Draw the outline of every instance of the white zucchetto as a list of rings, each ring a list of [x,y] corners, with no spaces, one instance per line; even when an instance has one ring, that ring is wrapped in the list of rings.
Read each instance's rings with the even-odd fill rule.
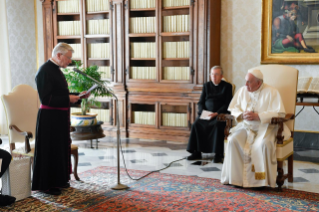
[[[250,69],[249,68],[248,73],[250,73],[256,77],[257,78],[263,80],[263,76],[262,72],[258,69],[256,69],[252,68],[254,69]]]

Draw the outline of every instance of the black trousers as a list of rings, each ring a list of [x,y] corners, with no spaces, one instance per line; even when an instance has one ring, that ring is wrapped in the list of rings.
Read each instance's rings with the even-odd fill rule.
[[[193,124],[192,126],[188,144],[187,149],[188,152],[192,153],[195,151],[197,151],[205,153],[215,153],[219,155],[223,155],[224,151],[224,130],[226,125],[225,122],[218,122],[215,117],[211,120],[204,120],[197,118]]]
[[[10,153],[2,149],[0,149],[0,157],[2,160],[1,170],[0,175],[0,179],[2,176],[9,166],[9,165],[11,162],[12,157]]]

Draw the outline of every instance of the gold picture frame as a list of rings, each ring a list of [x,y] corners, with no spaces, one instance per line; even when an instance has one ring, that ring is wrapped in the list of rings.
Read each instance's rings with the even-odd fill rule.
[[[310,31],[319,26],[319,14],[316,18],[317,23],[314,23],[312,16],[304,13],[312,13],[313,8],[318,9],[319,0],[318,1],[304,0],[295,1],[291,0],[262,0],[262,27],[261,50],[261,64],[319,64],[319,38],[313,38],[314,34]],[[290,27],[289,30],[282,30],[289,27],[282,27],[289,24],[290,22],[290,26],[295,23],[294,27]],[[291,28],[295,30],[294,34],[291,34]],[[311,44],[311,46],[307,44],[307,42]],[[290,32],[290,35],[285,35]],[[280,15],[281,11],[283,15]],[[306,45],[306,48],[302,47]],[[317,24],[317,26],[313,25]],[[312,20],[305,20],[310,19]]]

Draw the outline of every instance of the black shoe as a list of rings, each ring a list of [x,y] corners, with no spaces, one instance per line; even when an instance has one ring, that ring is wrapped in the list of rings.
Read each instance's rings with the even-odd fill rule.
[[[213,162],[216,163],[223,163],[223,156],[219,155],[215,155]]]
[[[304,51],[310,53],[315,53],[315,50],[313,49],[308,48],[304,48]]]
[[[41,192],[51,195],[60,195],[61,194],[61,190],[58,188],[50,188],[50,189],[45,191],[41,191]]]
[[[15,202],[16,198],[8,195],[0,195],[0,206],[6,206],[10,205]]]
[[[187,160],[198,160],[202,159],[201,152],[195,152],[193,153],[191,153],[193,154],[189,156],[188,155]]]
[[[59,187],[62,188],[69,188],[70,187],[70,183],[68,182],[67,181],[66,185]]]

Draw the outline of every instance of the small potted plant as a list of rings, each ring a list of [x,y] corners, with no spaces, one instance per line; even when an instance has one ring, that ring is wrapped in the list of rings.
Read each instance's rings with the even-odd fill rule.
[[[95,125],[97,122],[96,118],[97,114],[88,113],[91,106],[95,106],[100,107],[101,103],[95,100],[97,97],[112,96],[110,92],[104,87],[98,85],[98,87],[91,91],[90,98],[81,100],[81,113],[71,113],[71,126],[88,126]],[[68,88],[71,93],[80,93],[87,90],[97,83],[90,79],[80,74],[66,68],[62,70],[68,83]],[[72,61],[76,68],[82,71],[86,74],[103,84],[110,83],[106,80],[101,80],[101,75],[98,71],[98,66],[94,65],[86,68],[81,67],[82,63],[79,61]]]

